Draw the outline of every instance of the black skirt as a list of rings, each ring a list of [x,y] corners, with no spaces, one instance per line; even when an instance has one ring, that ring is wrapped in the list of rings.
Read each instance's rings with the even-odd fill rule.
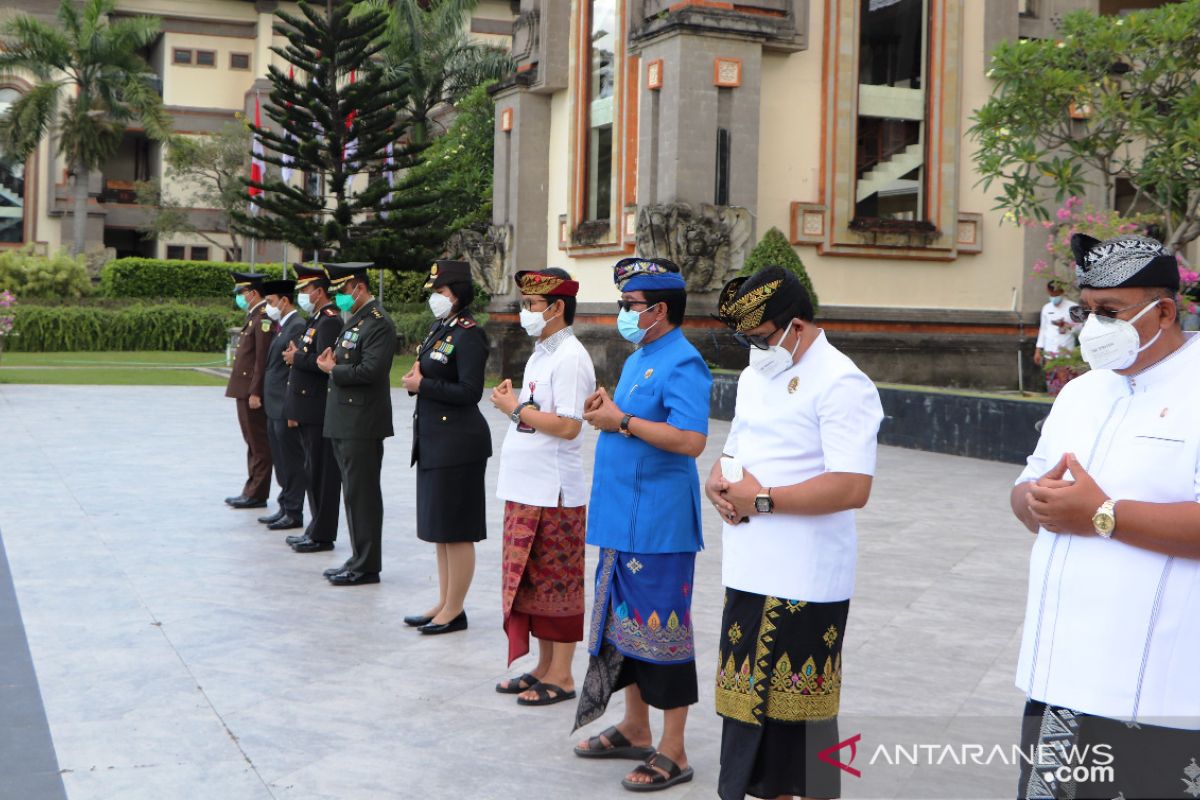
[[[449,467],[417,470],[417,535],[420,540],[435,543],[477,542],[486,539],[486,503],[485,484],[486,460]]]
[[[718,792],[722,800],[739,800],[747,795],[766,799],[784,795],[839,798],[841,769],[820,759],[818,753],[839,743],[837,719],[842,673],[841,657],[849,600],[829,603],[792,601],[727,588],[723,617],[716,692],[717,712],[724,718]]]

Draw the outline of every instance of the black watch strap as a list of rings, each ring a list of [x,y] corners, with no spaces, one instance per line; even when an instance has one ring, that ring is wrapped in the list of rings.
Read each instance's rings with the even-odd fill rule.
[[[620,423],[619,432],[626,436],[633,436],[629,429],[629,425],[634,415],[626,413],[623,417]]]

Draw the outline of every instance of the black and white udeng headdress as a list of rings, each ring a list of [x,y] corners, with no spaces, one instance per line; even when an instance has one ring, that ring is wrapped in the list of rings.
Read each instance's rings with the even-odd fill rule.
[[[1126,235],[1107,240],[1102,242],[1085,234],[1075,233],[1070,240],[1075,261],[1077,282],[1080,288],[1123,288],[1136,287],[1165,288],[1178,292],[1180,282],[1178,265],[1175,257],[1166,250],[1160,242],[1144,236]]]

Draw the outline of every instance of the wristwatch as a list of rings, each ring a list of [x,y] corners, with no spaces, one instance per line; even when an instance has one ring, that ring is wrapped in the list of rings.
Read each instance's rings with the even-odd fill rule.
[[[539,408],[538,404],[532,401],[527,401],[519,405],[510,416],[510,418],[514,423],[519,424],[521,423],[520,416],[522,410],[526,407],[534,407],[535,409]]]
[[[774,504],[770,494],[771,488],[764,488],[755,496],[755,509],[758,514],[766,514],[773,513],[774,508]]]
[[[630,414],[625,414],[622,418],[619,427],[619,432],[626,437],[631,437],[632,433],[629,429],[629,424],[634,415]]]
[[[1102,503],[1099,507],[1092,518],[1093,525],[1096,533],[1100,536],[1106,539],[1111,539],[1114,533],[1116,524],[1115,511],[1116,500],[1109,499]]]

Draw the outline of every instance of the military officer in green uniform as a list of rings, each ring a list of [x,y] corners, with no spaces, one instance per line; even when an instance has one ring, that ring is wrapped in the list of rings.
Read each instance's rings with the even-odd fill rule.
[[[326,348],[317,359],[317,366],[330,376],[323,434],[332,441],[334,453],[340,471],[353,555],[342,567],[325,571],[331,585],[347,586],[380,582],[383,505],[380,477],[384,450],[383,439],[393,435],[389,374],[396,348],[396,327],[372,295],[367,271],[371,263],[324,264],[338,309],[349,315],[333,347]]]

